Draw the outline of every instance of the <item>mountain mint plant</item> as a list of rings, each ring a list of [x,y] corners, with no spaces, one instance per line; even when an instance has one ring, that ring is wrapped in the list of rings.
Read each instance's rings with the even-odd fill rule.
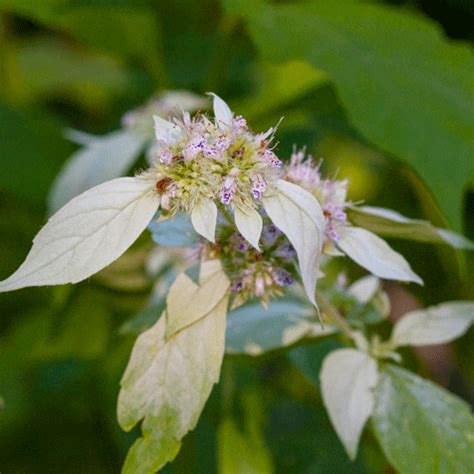
[[[332,423],[350,457],[355,458],[363,426],[372,416],[376,433],[384,449],[384,409],[391,410],[389,395],[395,380],[412,377],[386,361],[402,361],[397,351],[400,346],[446,343],[463,334],[474,320],[474,303],[453,301],[433,308],[412,312],[397,322],[388,341],[383,341],[371,328],[388,317],[388,301],[379,279],[423,283],[404,258],[376,234],[449,244],[457,248],[473,248],[473,244],[461,236],[422,221],[408,219],[390,210],[356,205],[347,199],[348,181],[322,177],[319,164],[303,150],[295,150],[288,161],[277,155],[275,140],[276,126],[262,133],[253,132],[244,117],[235,115],[223,100],[213,93],[214,117],[183,112],[168,119],[154,115],[155,140],[151,145],[145,131],[139,139],[138,131],[146,129],[150,110],[172,111],[159,102],[124,117],[126,140],[134,145],[127,149],[126,159],[87,181],[97,185],[79,194],[58,210],[34,238],[32,249],[19,269],[0,284],[2,292],[34,286],[76,283],[89,278],[120,257],[148,227],[158,244],[188,247],[188,261],[200,264],[198,281],[181,272],[168,289],[164,311],[156,323],[138,337],[122,381],[118,404],[118,423],[127,431],[142,421],[142,435],[131,448],[123,468],[126,473],[153,473],[173,459],[180,449],[181,440],[196,424],[214,384],[218,381],[226,346],[226,322],[228,316],[227,343],[229,352],[256,355],[275,348],[294,344],[300,340],[338,334],[349,347],[331,352],[324,360],[321,375],[321,391]],[[373,275],[349,286],[339,283],[329,287],[324,272],[330,260],[347,256]],[[256,331],[249,331],[244,342],[233,330],[247,311],[260,313],[270,327],[278,322],[283,332],[270,343]],[[95,170],[98,156],[91,158],[90,149],[99,146],[82,135],[78,136],[90,150],[63,173],[52,193],[53,210],[63,198],[62,190],[89,161]],[[146,143],[150,166],[133,177],[118,177],[129,167]],[[191,111],[203,100],[191,96]],[[104,157],[112,163],[115,156]],[[417,379],[412,384],[426,384]],[[113,179],[103,182],[105,175]]]

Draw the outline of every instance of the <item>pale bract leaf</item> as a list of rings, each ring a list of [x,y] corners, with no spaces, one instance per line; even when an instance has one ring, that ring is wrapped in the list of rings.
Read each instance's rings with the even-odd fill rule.
[[[104,136],[92,138],[86,145],[71,156],[53,183],[48,199],[49,212],[54,213],[77,195],[97,185],[121,176],[127,172],[136,160],[144,146],[144,140],[130,130],[119,130]]]
[[[275,184],[275,190],[262,198],[264,208],[273,223],[286,235],[297,252],[302,280],[309,300],[316,306],[315,295],[315,290],[319,269],[325,223],[324,218],[319,202],[308,192],[295,184],[279,179]]]
[[[167,340],[165,336],[167,319],[164,313],[156,324],[137,339],[127,368],[122,380],[118,403],[118,419],[121,426],[127,431],[142,420],[142,430],[143,436],[136,441],[128,453],[123,472],[127,474],[147,474],[154,473],[175,457],[179,450],[181,440],[187,432],[194,428],[214,384],[218,381],[224,352],[226,317],[228,298],[224,297],[208,314]],[[178,285],[189,284],[188,280],[182,280]]]
[[[230,127],[232,125],[233,113],[226,102],[217,95],[213,93],[209,93],[213,98],[213,105],[214,115],[218,126],[222,129]]]
[[[448,302],[421,310],[417,310],[410,312],[405,315],[395,324],[391,338],[394,347],[409,345],[413,345],[417,346],[439,344],[447,343],[463,335],[474,321],[474,302],[464,301],[453,301]]]
[[[178,126],[172,122],[164,119],[157,115],[153,116],[155,136],[157,141],[167,143],[170,141],[177,141],[182,134],[182,130]]]
[[[259,250],[259,240],[262,232],[263,224],[262,218],[258,212],[254,208],[238,206],[236,207],[234,215],[236,227],[240,233],[255,249]]]
[[[33,247],[24,262],[13,275],[0,283],[0,292],[9,291],[31,286],[53,285],[79,282],[96,273],[121,256],[132,244],[147,226],[155,213],[159,203],[159,198],[152,183],[144,179],[127,177],[117,179],[104,183],[89,190],[76,197],[54,215],[50,219],[33,240]]]
[[[220,303],[229,289],[230,283],[218,260],[214,260],[203,263],[200,270],[200,286],[196,285],[186,274],[180,274],[177,278],[175,282],[171,287],[167,296],[167,307],[166,316],[167,320],[166,331],[166,338],[168,339],[178,332],[205,316]]]
[[[380,288],[380,279],[372,275],[368,275],[354,282],[348,289],[348,293],[352,296],[359,302],[364,304],[367,303],[373,299]]]
[[[217,207],[213,200],[204,196],[193,208],[191,214],[191,221],[197,233],[213,243],[215,242],[215,233],[217,218]]]
[[[383,240],[371,232],[357,227],[347,226],[341,232],[341,240],[336,244],[344,253],[361,266],[369,271],[374,275],[380,278],[418,283],[423,284],[421,278],[413,271],[408,263],[403,256],[396,252]]]
[[[424,242],[428,242],[446,244],[458,249],[474,249],[474,243],[458,233],[445,229],[436,228],[429,221],[408,218],[397,212],[389,209],[369,206],[355,206],[347,208],[348,217],[353,224],[367,229],[380,235],[395,237]]]
[[[373,390],[377,383],[378,372],[376,361],[366,354],[354,349],[340,349],[332,352],[324,359],[320,376],[323,401],[332,423],[350,458],[355,460],[359,441],[363,429],[374,408],[374,399]]]

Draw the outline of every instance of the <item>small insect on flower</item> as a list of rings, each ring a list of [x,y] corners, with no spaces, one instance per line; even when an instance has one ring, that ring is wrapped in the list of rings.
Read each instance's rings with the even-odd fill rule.
[[[156,183],[156,189],[160,194],[164,193],[173,181],[171,178],[163,178]]]

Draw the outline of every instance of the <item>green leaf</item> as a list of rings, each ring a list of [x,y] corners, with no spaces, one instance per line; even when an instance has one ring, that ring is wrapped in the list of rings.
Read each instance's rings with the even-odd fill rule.
[[[281,62],[296,58],[303,59],[326,72],[334,82],[351,121],[367,138],[381,148],[410,163],[430,187],[442,209],[455,227],[460,228],[463,189],[474,169],[473,110],[471,106],[474,89],[472,78],[474,59],[472,52],[467,46],[446,41],[437,27],[425,19],[378,4],[366,4],[355,0],[340,2],[322,0],[317,2],[294,5],[266,5],[243,12],[252,36],[263,58],[276,62]],[[446,170],[449,159],[449,174]]]
[[[79,40],[95,48],[112,53],[120,57],[135,58],[141,58],[157,76],[161,75],[161,65],[158,60],[158,52],[160,37],[160,33],[155,11],[144,5],[137,5],[131,1],[128,6],[126,2],[105,4],[98,4],[85,1],[73,2],[66,0],[50,0],[39,2],[0,0],[0,8],[8,9],[52,28],[67,32]]]
[[[235,421],[229,416],[225,418],[221,423],[218,430],[218,458],[219,474],[271,474],[273,471],[272,460],[265,444],[263,433],[261,416],[262,404],[257,392],[247,392],[244,397],[245,425],[245,430],[241,431]]]
[[[364,228],[380,235],[407,239],[416,241],[446,244],[450,245],[455,248],[461,248],[474,249],[474,243],[461,235],[446,229],[441,229],[437,228],[427,221],[416,219],[410,219],[395,211],[387,209],[369,206],[347,207],[347,212],[349,219],[353,224]]]
[[[0,182],[2,189],[7,190],[37,206],[41,204],[58,169],[62,160],[70,153],[71,147],[62,137],[62,124],[46,113],[39,111],[29,111],[28,113],[0,104],[0,163],[1,167]]]
[[[228,316],[226,343],[226,354],[245,354],[253,356],[257,356],[269,351],[289,346],[305,338],[316,338],[334,333],[335,329],[327,325],[322,329],[320,322],[315,319],[315,313],[313,309],[299,302],[288,300],[278,300],[271,303],[266,310],[259,302],[250,303],[230,312]]]
[[[474,419],[468,405],[460,399],[432,383],[393,365],[388,365],[381,373],[375,392],[376,403],[373,418],[373,424],[376,435],[388,459],[397,471],[403,474],[430,474],[434,473],[447,474],[470,474],[474,465]]]
[[[154,326],[139,337],[136,342],[126,371],[122,380],[118,403],[118,417],[120,425],[127,431],[143,419],[142,428],[143,436],[134,443],[127,456],[123,472],[132,474],[153,473],[175,458],[180,448],[180,441],[188,431],[194,428],[214,384],[218,381],[224,352],[225,333],[228,298],[223,297],[217,306],[212,307],[207,315],[168,338],[165,337],[167,322],[166,311]],[[190,280],[179,280],[178,285],[188,294],[185,285],[189,284],[194,291],[195,284]],[[209,277],[205,268],[201,273],[202,280]]]

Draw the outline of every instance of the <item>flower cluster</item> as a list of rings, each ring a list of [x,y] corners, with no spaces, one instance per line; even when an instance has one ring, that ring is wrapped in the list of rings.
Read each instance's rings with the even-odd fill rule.
[[[219,201],[224,205],[255,207],[254,200],[261,198],[269,183],[277,177],[281,162],[272,150],[273,128],[262,134],[253,134],[249,128],[245,119],[240,116],[234,117],[225,103],[215,105],[216,115],[215,121],[199,114],[192,118],[186,112],[181,120],[176,118],[170,124],[155,116],[157,142],[153,152],[155,160],[148,174],[154,177],[157,183],[157,188],[161,195],[161,207],[173,214],[180,210],[190,212],[203,197]]]
[[[283,233],[263,215],[264,224],[262,232],[260,250],[255,250],[235,228],[232,223],[219,218],[215,245],[203,239],[199,245],[202,260],[219,259],[231,282],[231,290],[233,297],[232,307],[237,307],[248,299],[256,297],[266,306],[272,297],[281,296],[285,287],[292,285],[294,281],[294,263],[296,252]]]

